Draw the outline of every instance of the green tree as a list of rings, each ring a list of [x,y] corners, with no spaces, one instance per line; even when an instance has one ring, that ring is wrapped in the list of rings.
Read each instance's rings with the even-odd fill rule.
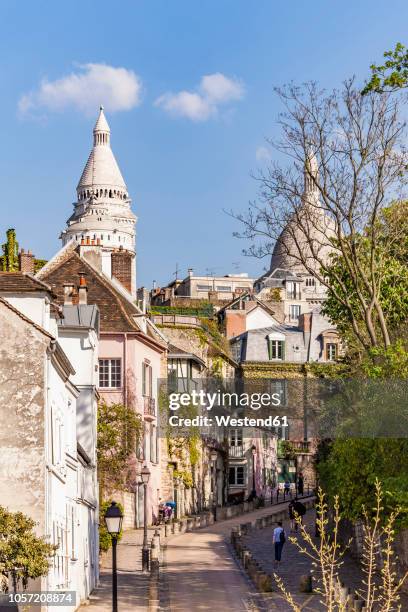
[[[378,345],[373,347],[369,337],[366,318],[367,312],[365,306],[370,300],[370,289],[362,283],[358,289],[353,282],[352,276],[344,254],[339,252],[331,257],[331,262],[326,268],[326,276],[328,280],[328,288],[327,299],[323,307],[323,312],[339,330],[346,342],[350,353],[365,347],[372,358],[380,357],[383,350],[383,357],[392,357],[392,343],[397,342],[401,335],[405,335],[405,329],[408,313],[408,203],[404,201],[395,203],[381,211],[378,218],[375,237],[368,227],[355,239],[352,247],[358,255],[359,264],[364,275],[369,277],[375,269],[378,300],[389,335],[391,344],[387,347],[382,343],[383,337],[380,331],[378,313],[374,308],[371,317],[375,336],[378,340]],[[376,260],[372,261],[373,251],[372,240],[376,242],[375,246]]]
[[[325,444],[319,453],[321,460],[316,463],[322,486],[332,501],[338,496],[340,509],[345,517],[353,521],[362,518],[363,505],[369,513],[375,505],[376,487],[377,478],[383,483],[384,501],[384,516],[390,516],[393,511],[400,508],[399,526],[408,526],[408,440],[383,438],[365,439],[358,438],[354,439],[338,439],[330,443],[328,448]]]
[[[260,188],[258,201],[251,203],[246,214],[233,215],[243,224],[243,232],[238,235],[253,242],[246,253],[260,257],[270,254],[273,246],[278,246],[280,255],[306,271],[332,292],[336,305],[352,329],[353,335],[365,350],[379,346],[390,346],[392,341],[381,294],[392,245],[379,239],[383,211],[404,187],[403,183],[408,161],[405,151],[405,124],[402,119],[397,98],[388,94],[362,96],[350,79],[340,89],[327,94],[314,83],[297,86],[292,84],[278,90],[283,109],[279,122],[281,137],[269,142],[287,163],[274,162],[258,176]],[[338,254],[332,261],[327,255],[333,252]]]
[[[98,471],[101,489],[105,491],[113,491],[128,487],[131,470],[131,462],[134,457],[142,435],[142,417],[136,413],[132,407],[117,403],[111,404],[101,401],[98,407],[98,439],[97,443]]]
[[[36,536],[34,531],[35,521],[20,512],[11,512],[0,505],[0,586],[2,591],[7,592],[11,582],[16,589],[20,582],[25,589],[29,579],[33,579],[47,575],[49,568],[49,558],[54,552],[56,547],[45,542],[44,538]]]
[[[7,238],[6,243],[2,245],[3,255],[1,258],[2,262],[2,270],[4,271],[13,272],[18,271],[19,267],[18,256],[18,243],[16,239],[16,234],[15,229],[11,228],[6,231]]]
[[[373,92],[379,93],[392,92],[408,87],[408,50],[402,43],[397,43],[394,49],[383,53],[385,60],[382,65],[372,64],[370,68],[372,73],[371,77],[362,91],[363,95]]]

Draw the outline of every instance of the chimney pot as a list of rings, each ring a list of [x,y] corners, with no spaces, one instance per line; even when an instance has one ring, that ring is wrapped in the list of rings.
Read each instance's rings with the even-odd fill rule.
[[[78,290],[78,303],[81,305],[86,305],[87,303],[87,296],[88,288],[86,282],[85,275],[86,274],[82,272],[78,274],[80,278]]]
[[[84,238],[81,238],[81,246],[85,245],[85,241]]]
[[[86,245],[90,245],[90,239],[88,235],[86,238]]]

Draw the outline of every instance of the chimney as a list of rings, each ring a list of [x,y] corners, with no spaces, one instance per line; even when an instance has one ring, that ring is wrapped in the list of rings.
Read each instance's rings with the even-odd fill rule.
[[[24,249],[21,249],[18,257],[19,259],[19,270],[24,273],[28,273],[29,274],[34,275],[34,256],[30,250],[26,253]]]
[[[193,268],[188,268],[188,277],[192,277],[193,275]]]
[[[300,330],[301,328],[303,332],[309,332],[311,331],[311,327],[312,313],[304,313],[299,316],[299,324]]]
[[[70,283],[64,283],[63,288],[64,286],[64,305],[71,305],[73,304],[74,290],[74,284]]]
[[[78,304],[81,305],[86,305],[87,303],[87,296],[88,288],[86,282],[85,275],[86,274],[82,272],[78,274],[80,278],[78,290]]]
[[[111,271],[112,277],[119,281],[131,294],[132,291],[132,274],[133,256],[131,252],[124,250],[122,244],[118,250],[111,253]]]

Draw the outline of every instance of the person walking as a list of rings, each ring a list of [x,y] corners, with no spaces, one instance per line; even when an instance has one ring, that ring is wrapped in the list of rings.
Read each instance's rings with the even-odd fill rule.
[[[284,483],[284,496],[285,496],[290,494],[291,486],[290,482],[287,478]]]
[[[288,506],[288,510],[290,522],[290,530],[292,534],[294,532],[292,531],[297,531],[297,523],[295,519],[294,502],[296,501],[296,497],[295,500],[291,500]]]
[[[274,529],[273,536],[273,540],[275,551],[275,567],[279,567],[281,563],[281,559],[283,547],[286,540],[286,535],[280,520],[277,525],[279,525]]]
[[[304,480],[302,472],[300,472],[298,477],[297,486],[297,492],[299,496],[302,496],[304,493]]]

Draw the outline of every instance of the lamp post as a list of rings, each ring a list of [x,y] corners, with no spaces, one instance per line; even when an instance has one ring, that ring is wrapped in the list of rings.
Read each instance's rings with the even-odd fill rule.
[[[217,453],[214,449],[210,454],[210,458],[213,464],[213,470],[214,474],[213,479],[213,509],[214,521],[218,520],[217,519],[216,515],[217,511],[218,493],[217,484],[217,461],[218,455]]]
[[[112,612],[117,612],[118,608],[117,597],[117,557],[116,552],[118,536],[122,527],[123,515],[120,509],[115,502],[112,502],[105,514],[105,522],[107,530],[111,537],[112,543]]]
[[[256,496],[256,492],[255,473],[255,465],[256,447],[254,444],[251,449],[252,453],[252,491],[251,496],[253,500]]]
[[[149,480],[150,476],[150,472],[146,464],[141,471],[141,478],[144,489],[144,530],[142,552],[142,571],[148,571],[149,567],[149,549],[148,545],[147,524],[147,487]]]

